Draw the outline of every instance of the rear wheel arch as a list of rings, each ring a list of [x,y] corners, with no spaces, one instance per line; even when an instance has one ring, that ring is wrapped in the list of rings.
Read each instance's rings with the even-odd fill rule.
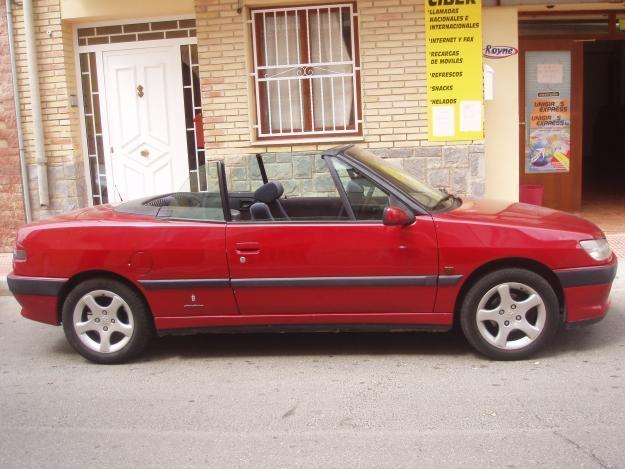
[[[62,321],[62,314],[63,306],[68,295],[76,286],[85,281],[93,279],[108,279],[115,280],[126,285],[137,293],[143,301],[147,309],[150,313],[151,320],[153,321],[150,305],[142,291],[131,281],[125,277],[110,271],[102,270],[93,270],[79,273],[70,278],[61,289],[57,298],[57,313],[59,325]]]
[[[459,326],[461,308],[467,293],[476,282],[485,275],[498,270],[509,268],[518,268],[527,270],[536,273],[545,279],[552,287],[557,297],[559,306],[560,315],[564,320],[565,308],[565,300],[563,288],[558,278],[549,267],[535,260],[526,258],[504,258],[491,261],[479,267],[472,272],[464,282],[456,299],[454,311],[454,327]]]

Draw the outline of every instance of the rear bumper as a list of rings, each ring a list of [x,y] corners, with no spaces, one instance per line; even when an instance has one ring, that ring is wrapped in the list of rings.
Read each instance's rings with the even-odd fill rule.
[[[17,276],[10,273],[7,277],[7,282],[10,290],[22,307],[22,315],[27,318],[36,321],[54,325],[60,325],[57,296],[68,279]]]
[[[617,261],[615,256],[611,263],[604,266],[584,268],[568,269],[555,271],[562,285],[564,291],[566,308],[566,325],[577,325],[590,324],[601,320],[606,314],[610,305],[609,296],[611,288],[617,269]]]

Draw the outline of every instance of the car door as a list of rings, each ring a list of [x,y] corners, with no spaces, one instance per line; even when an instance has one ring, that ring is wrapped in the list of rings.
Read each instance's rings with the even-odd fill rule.
[[[345,219],[339,216],[333,221],[328,219],[300,221],[296,215],[287,221],[272,221],[228,223],[226,229],[226,246],[232,282],[240,313],[244,315],[342,315],[348,323],[356,315],[384,315],[397,314],[423,315],[424,319],[432,313],[436,290],[437,266],[437,250],[435,228],[430,215],[418,215],[413,223],[406,226],[386,226],[363,205],[379,203],[380,196],[364,191],[357,208],[365,219]]]
[[[126,203],[131,208],[125,209],[130,213],[147,213],[155,215],[156,220],[138,229],[134,227],[126,233],[118,233],[117,237],[124,235],[127,243],[130,236],[135,235],[136,250],[131,256],[128,265],[133,277],[141,287],[153,313],[155,324],[158,329],[189,329],[207,327],[223,321],[223,317],[236,317],[239,313],[230,283],[229,270],[225,248],[226,217],[227,212],[222,194],[218,192],[178,192]],[[207,171],[209,188],[219,186],[221,178],[221,162],[215,162],[216,170]]]

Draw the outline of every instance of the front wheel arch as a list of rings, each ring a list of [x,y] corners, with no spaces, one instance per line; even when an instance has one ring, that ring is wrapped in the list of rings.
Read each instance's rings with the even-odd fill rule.
[[[63,286],[57,296],[57,312],[58,324],[62,324],[62,309],[68,294],[79,284],[85,281],[98,278],[99,279],[106,279],[115,280],[126,285],[134,290],[142,299],[146,307],[153,324],[154,321],[149,302],[141,290],[131,281],[125,277],[110,271],[102,270],[91,270],[82,272],[71,277]]]
[[[498,259],[484,264],[473,271],[464,282],[457,296],[454,309],[454,328],[460,327],[460,311],[466,295],[471,288],[480,278],[494,271],[509,268],[519,268],[531,271],[543,277],[551,286],[556,294],[558,300],[560,316],[563,322],[565,319],[565,298],[563,288],[560,281],[550,268],[539,262],[531,259],[523,258],[507,258],[503,259]]]

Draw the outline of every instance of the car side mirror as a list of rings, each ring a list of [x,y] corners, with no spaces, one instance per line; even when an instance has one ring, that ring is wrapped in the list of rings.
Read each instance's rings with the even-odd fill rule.
[[[389,226],[394,226],[407,225],[412,224],[415,220],[414,215],[408,213],[404,210],[398,207],[394,206],[389,206],[384,209],[383,216],[383,224]]]

